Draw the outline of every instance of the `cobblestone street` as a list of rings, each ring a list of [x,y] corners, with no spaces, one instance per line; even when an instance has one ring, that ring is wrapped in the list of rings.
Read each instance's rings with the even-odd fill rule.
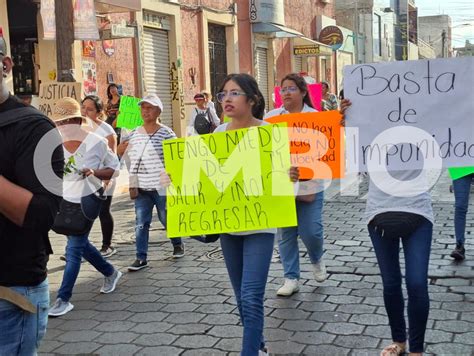
[[[161,355],[239,355],[242,332],[232,291],[218,243],[206,245],[196,241],[186,241],[186,256],[178,260],[171,259],[171,247],[157,221],[153,223],[149,256],[150,268],[134,273],[126,273],[126,267],[136,258],[133,242],[135,216],[132,202],[124,195],[116,198],[113,207],[116,223],[115,244],[119,252],[110,259],[124,274],[115,292],[109,295],[98,294],[103,279],[88,263],[84,263],[71,300],[76,308],[65,316],[50,320],[45,340],[40,349],[40,354]],[[390,341],[390,332],[383,304],[381,279],[372,246],[363,219],[365,204],[366,185],[362,184],[359,196],[341,196],[335,186],[327,190],[324,217],[326,263],[330,277],[323,284],[313,281],[310,263],[302,247],[302,284],[300,292],[289,298],[276,297],[276,291],[282,283],[282,267],[275,252],[266,291],[265,334],[271,354],[316,355],[378,355],[382,347]],[[449,190],[450,181],[445,173],[433,191],[435,222],[429,277],[431,305],[426,338],[428,355],[474,355],[474,263],[473,218],[474,205],[471,201],[466,240],[467,259],[458,265],[448,256],[454,246],[453,230],[453,197]],[[51,257],[49,278],[52,300],[56,297],[64,266],[58,256],[64,251],[65,237],[53,235],[52,239],[55,255]],[[96,223],[91,239],[99,246],[100,234]]]

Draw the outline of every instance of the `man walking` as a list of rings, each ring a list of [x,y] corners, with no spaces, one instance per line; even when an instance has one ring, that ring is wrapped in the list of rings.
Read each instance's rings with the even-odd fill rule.
[[[26,105],[9,93],[5,80],[11,72],[13,65],[12,60],[7,55],[7,45],[0,34],[0,60],[1,64],[0,85],[0,355],[33,355],[45,333],[48,315],[49,296],[46,265],[52,252],[48,234],[58,210],[61,198],[50,191],[61,192],[61,180],[64,162],[60,136],[55,132],[51,132],[55,127],[53,123],[34,108]],[[37,167],[51,170],[51,165],[55,174],[53,179],[48,179],[48,189],[39,181],[38,176],[45,176],[35,170],[34,153],[41,139],[48,133],[52,138],[55,149],[50,162],[37,162]]]

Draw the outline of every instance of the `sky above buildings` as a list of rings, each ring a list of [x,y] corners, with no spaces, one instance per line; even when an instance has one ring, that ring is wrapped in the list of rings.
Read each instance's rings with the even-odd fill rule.
[[[452,35],[453,47],[459,47],[464,46],[466,40],[470,40],[471,43],[474,43],[474,0],[415,0],[415,3],[418,9],[418,16],[427,16],[443,14],[450,16],[452,21]]]

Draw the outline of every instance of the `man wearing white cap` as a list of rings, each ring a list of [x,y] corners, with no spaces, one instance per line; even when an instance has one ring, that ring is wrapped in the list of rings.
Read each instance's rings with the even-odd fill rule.
[[[130,161],[130,197],[135,200],[136,224],[136,260],[127,268],[131,271],[137,271],[148,266],[147,261],[149,230],[152,219],[153,207],[157,208],[159,220],[166,229],[166,189],[160,184],[160,177],[165,171],[164,166],[163,141],[177,137],[170,127],[162,125],[159,121],[159,117],[163,110],[163,105],[159,97],[155,94],[148,94],[139,103],[144,124],[132,131],[128,140],[118,146],[118,155],[126,154]],[[173,258],[179,258],[184,256],[184,245],[179,237],[171,239],[173,247]]]

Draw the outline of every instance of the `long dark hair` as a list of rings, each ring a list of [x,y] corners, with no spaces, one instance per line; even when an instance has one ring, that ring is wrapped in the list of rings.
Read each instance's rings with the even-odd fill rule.
[[[238,74],[231,74],[226,77],[219,90],[219,92],[223,91],[223,90],[228,81],[234,81],[242,90],[246,94],[248,103],[252,99],[255,103],[252,107],[252,115],[256,118],[262,120],[264,115],[265,109],[265,100],[261,92],[255,79],[251,76],[247,74],[242,73]]]
[[[118,91],[118,86],[116,84],[112,83],[113,84],[109,84],[109,86],[107,88],[107,96],[109,100],[112,100],[112,95],[110,89],[113,87],[117,88]]]
[[[312,108],[314,108],[305,79],[303,77],[296,73],[291,73],[287,75],[281,80],[281,86],[283,86],[283,82],[287,80],[290,80],[294,82],[301,92],[305,92],[305,94],[303,98],[303,103],[307,105]]]

